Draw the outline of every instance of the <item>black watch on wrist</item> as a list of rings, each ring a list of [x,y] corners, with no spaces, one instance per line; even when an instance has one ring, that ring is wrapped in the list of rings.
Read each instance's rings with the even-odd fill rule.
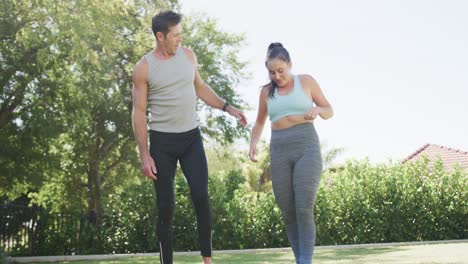
[[[226,101],[222,109],[222,111],[226,111],[226,109],[229,105],[228,101],[227,103]]]

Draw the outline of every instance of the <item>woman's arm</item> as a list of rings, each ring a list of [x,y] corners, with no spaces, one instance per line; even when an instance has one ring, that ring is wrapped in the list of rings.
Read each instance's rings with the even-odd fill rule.
[[[252,161],[255,162],[257,161],[256,156],[257,149],[256,147],[260,139],[263,129],[267,116],[267,106],[266,102],[268,94],[267,89],[268,88],[262,88],[259,98],[259,105],[256,122],[255,123],[252,129],[251,139],[250,143],[250,147],[249,156]]]
[[[318,115],[325,120],[331,118],[334,114],[333,108],[323,93],[319,85],[313,77],[309,75],[304,75],[303,80],[305,85],[310,91],[312,99],[316,106],[312,109],[307,114],[310,119],[314,119]]]

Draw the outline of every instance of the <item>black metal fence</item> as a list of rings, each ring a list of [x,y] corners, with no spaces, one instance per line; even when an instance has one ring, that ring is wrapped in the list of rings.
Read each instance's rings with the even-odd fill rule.
[[[3,250],[12,256],[35,256],[55,254],[59,255],[63,255],[83,253],[83,249],[92,237],[90,237],[90,227],[84,214],[52,214],[37,206],[32,206],[22,203],[9,202],[0,204],[0,242]]]

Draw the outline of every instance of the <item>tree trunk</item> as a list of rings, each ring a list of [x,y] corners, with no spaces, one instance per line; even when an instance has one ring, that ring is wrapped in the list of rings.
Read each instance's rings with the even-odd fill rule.
[[[96,243],[99,232],[101,212],[101,189],[99,169],[99,161],[95,160],[90,160],[90,169],[88,172],[88,219],[91,229],[88,246],[91,251],[94,251],[96,247]]]

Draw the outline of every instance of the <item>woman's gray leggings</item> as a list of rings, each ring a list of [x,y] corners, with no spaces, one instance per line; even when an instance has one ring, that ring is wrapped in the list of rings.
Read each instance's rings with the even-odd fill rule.
[[[322,160],[319,139],[313,124],[311,123],[304,123],[286,129],[272,130],[270,146],[270,154],[271,158],[270,162],[274,195],[283,215],[287,230],[287,235],[296,259],[296,263],[301,264],[312,263],[312,257],[314,249],[316,234],[316,230],[314,218],[314,205],[322,170]]]

